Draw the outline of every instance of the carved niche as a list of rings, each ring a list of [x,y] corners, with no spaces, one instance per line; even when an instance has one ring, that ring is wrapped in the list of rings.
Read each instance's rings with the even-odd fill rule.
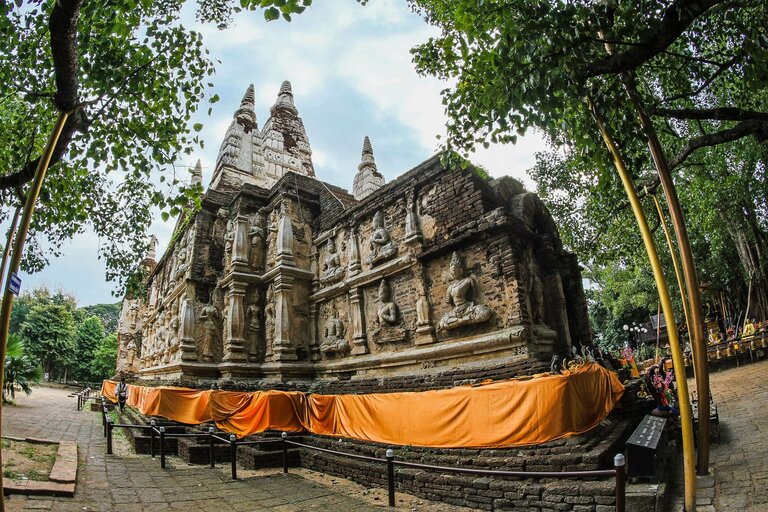
[[[341,258],[336,248],[336,244],[333,235],[327,239],[326,248],[327,253],[323,260],[322,265],[320,279],[321,284],[325,285],[332,284],[339,281],[344,278],[345,273],[345,269],[341,264]]]
[[[339,318],[336,308],[332,304],[323,331],[323,337],[320,344],[320,353],[327,355],[346,355],[350,349],[350,345],[345,336],[346,329],[343,323]]]
[[[386,279],[382,279],[379,286],[376,298],[377,302],[376,317],[372,324],[372,328],[369,332],[369,339],[378,344],[402,342],[406,340],[406,331],[402,324],[402,320],[399,309],[392,296],[392,290],[389,283]]]
[[[471,275],[466,275],[463,261],[457,252],[453,252],[450,262],[450,274],[451,280],[447,291],[446,302],[453,306],[452,310],[441,317],[438,323],[438,330],[443,331],[454,330],[465,326],[483,323],[491,319],[494,313],[487,305],[475,304],[474,300],[477,293],[477,285]]]
[[[391,236],[385,226],[383,211],[378,211],[374,216],[372,223],[372,228],[371,237],[369,241],[369,247],[371,251],[366,260],[371,267],[390,259],[397,255],[398,251],[398,245],[392,240]]]

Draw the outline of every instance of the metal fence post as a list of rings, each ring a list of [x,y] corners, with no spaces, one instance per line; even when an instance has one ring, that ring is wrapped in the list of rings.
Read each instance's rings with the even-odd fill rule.
[[[165,427],[161,426],[159,429],[160,454],[161,468],[165,468]]]
[[[209,441],[209,451],[210,467],[215,469],[215,454],[214,439],[213,435],[214,431],[214,427],[208,427]]]
[[[237,480],[237,450],[236,437],[234,434],[230,434],[229,441],[230,439],[230,448],[231,470],[231,476],[233,480]]]
[[[107,420],[107,411],[106,406],[102,401],[101,413],[102,411],[102,418],[104,433],[104,437],[106,437],[107,433],[107,426],[106,428]]]
[[[281,436],[282,453],[283,463],[283,473],[286,474],[288,473],[288,458],[287,437],[287,433],[282,431]]]
[[[107,420],[107,454],[111,454],[113,453],[112,446],[112,433],[113,425],[110,417]]]
[[[154,419],[150,422],[151,429],[150,427],[150,454],[152,458],[155,458],[155,427],[156,423]]]
[[[623,454],[617,454],[614,458],[614,463],[616,474],[616,512],[625,512],[625,496],[626,474],[625,458]]]
[[[79,392],[77,395],[77,410],[80,411],[81,409],[81,404],[82,396]]]
[[[388,490],[388,495],[389,507],[395,507],[395,491],[394,468],[394,462],[393,464],[394,453],[392,449],[386,449],[387,470]]]

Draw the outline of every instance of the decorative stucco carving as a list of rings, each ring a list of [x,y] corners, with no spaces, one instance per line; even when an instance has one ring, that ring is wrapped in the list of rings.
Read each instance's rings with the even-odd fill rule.
[[[457,252],[453,252],[450,262],[450,273],[452,281],[448,287],[446,302],[452,305],[453,309],[438,321],[438,330],[453,330],[464,326],[482,323],[490,320],[493,315],[492,310],[487,306],[473,303],[477,292],[476,285],[472,276],[466,276],[463,262]]]
[[[200,318],[203,328],[203,333],[200,346],[200,357],[203,362],[210,362],[214,360],[215,352],[214,352],[220,330],[219,328],[221,316],[219,311],[211,299],[208,303],[203,306],[200,314]]]
[[[321,353],[328,355],[342,355],[348,353],[350,346],[345,337],[345,327],[342,321],[338,318],[338,314],[334,306],[332,307],[329,316],[325,324],[323,341],[321,341],[320,348]]]
[[[264,215],[261,210],[255,214],[251,222],[251,226],[249,231],[250,245],[250,265],[253,270],[261,270],[263,267],[264,261],[264,253],[265,231],[263,226],[264,220]]]
[[[374,266],[382,262],[390,259],[397,255],[398,247],[396,243],[392,240],[391,236],[385,226],[383,211],[377,211],[373,218],[372,225],[372,232],[369,244],[371,252],[365,260],[370,266]]]
[[[273,355],[273,346],[275,331],[275,310],[273,286],[270,284],[267,290],[264,310],[265,322],[265,359],[270,360]]]
[[[406,331],[402,324],[399,309],[392,297],[392,291],[391,287],[386,279],[382,279],[379,286],[376,298],[378,305],[376,311],[376,318],[374,321],[370,335],[371,340],[378,344],[400,342],[406,340]]]
[[[334,283],[340,281],[345,276],[345,270],[341,265],[341,260],[336,248],[334,237],[329,237],[326,246],[327,254],[324,259],[322,266],[322,272],[320,278],[320,282],[325,285]]]
[[[257,288],[253,297],[253,303],[249,305],[246,312],[246,316],[248,327],[247,357],[249,362],[257,362],[262,359],[261,330],[261,325],[262,309],[259,304],[260,300],[260,294]]]

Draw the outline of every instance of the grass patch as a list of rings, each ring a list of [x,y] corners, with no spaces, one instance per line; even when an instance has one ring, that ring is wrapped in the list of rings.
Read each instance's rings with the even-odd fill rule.
[[[3,453],[3,477],[15,480],[29,480],[46,481],[54,464],[58,450],[58,443],[42,444],[2,439]]]

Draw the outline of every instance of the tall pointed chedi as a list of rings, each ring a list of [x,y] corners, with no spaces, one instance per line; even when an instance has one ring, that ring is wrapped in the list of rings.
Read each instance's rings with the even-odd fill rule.
[[[231,123],[226,133],[220,149],[210,187],[216,189],[223,188],[239,188],[253,172],[253,161],[254,145],[258,143],[259,135],[254,105],[254,87],[252,83],[247,89],[242,99],[239,107],[235,112]]]
[[[294,104],[294,98],[290,82],[284,81],[281,86],[275,103],[270,110],[270,118],[266,121],[262,133],[262,142],[264,162],[264,180],[267,187],[271,186],[289,170],[307,176],[315,177],[309,142],[303,123]]]
[[[358,166],[358,171],[353,180],[353,194],[356,200],[360,200],[366,197],[380,188],[385,184],[385,180],[382,174],[378,172],[373,153],[372,145],[368,136],[365,136],[363,144],[361,162]]]

